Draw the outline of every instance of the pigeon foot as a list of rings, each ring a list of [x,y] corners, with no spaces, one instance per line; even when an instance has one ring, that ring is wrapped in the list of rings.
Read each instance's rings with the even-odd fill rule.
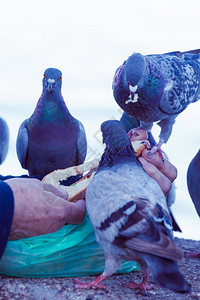
[[[137,283],[133,281],[125,285],[125,286],[133,289],[137,289],[137,288],[141,290],[143,292],[147,292],[145,291],[152,288],[152,285],[149,284],[148,286],[147,281],[149,276],[149,272],[146,272],[144,277],[142,283]]]
[[[88,283],[79,281],[80,280],[75,279],[76,286],[74,287],[79,288],[85,289],[94,288],[99,288],[107,290],[108,288],[105,286],[100,284],[100,282],[106,278],[108,277],[106,276],[101,275],[99,276],[95,279],[92,281]]]
[[[184,255],[184,257],[189,258],[200,258],[200,252],[185,252]]]
[[[164,164],[164,159],[163,154],[161,148],[162,143],[160,141],[158,144],[152,147],[150,151],[148,151],[148,154],[155,154],[157,151],[159,154],[159,155],[163,162]]]

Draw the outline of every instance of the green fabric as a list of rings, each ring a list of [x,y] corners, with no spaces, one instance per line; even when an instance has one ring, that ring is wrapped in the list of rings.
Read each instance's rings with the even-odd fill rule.
[[[91,275],[96,275],[103,272],[105,262],[103,252],[95,239],[95,235],[88,215],[80,225],[67,225],[63,227],[57,232],[40,236],[13,241],[9,241],[0,262],[0,274],[21,277],[65,277]],[[121,270],[118,270],[117,273],[126,273],[138,270],[138,266],[136,262],[128,262],[122,261],[122,265]]]

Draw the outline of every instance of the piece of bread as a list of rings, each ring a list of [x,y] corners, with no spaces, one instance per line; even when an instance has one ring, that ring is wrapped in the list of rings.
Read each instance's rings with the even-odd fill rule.
[[[68,201],[74,202],[78,200],[78,199],[82,199],[85,198],[85,194],[87,187],[91,181],[98,167],[99,161],[101,160],[97,159],[93,160],[80,165],[71,167],[64,169],[59,169],[52,172],[45,176],[42,181],[45,183],[54,185],[55,187],[64,189],[67,191],[68,195]],[[69,177],[79,175],[77,174],[82,174],[82,178],[69,186],[67,186],[61,185],[61,182],[68,179]]]
[[[68,195],[68,201],[74,202],[78,200],[79,199],[84,199],[86,190],[93,177],[95,174],[96,170],[97,170],[100,159],[94,159],[94,160],[84,163],[80,165],[71,167],[64,169],[59,169],[52,172],[45,176],[42,181],[45,183],[54,185],[55,187],[64,189],[67,191]],[[147,140],[143,141],[140,141],[136,140],[138,141],[133,141],[131,142],[135,151],[136,155],[136,156],[140,156],[146,145]],[[65,186],[61,184],[61,182],[67,180],[69,177],[79,175],[77,174],[82,174],[82,178],[77,181],[69,186]]]
[[[133,147],[137,157],[139,157],[142,153],[142,151],[147,147],[147,143],[149,146],[149,141],[147,140],[135,140],[137,141],[132,141],[131,143]]]

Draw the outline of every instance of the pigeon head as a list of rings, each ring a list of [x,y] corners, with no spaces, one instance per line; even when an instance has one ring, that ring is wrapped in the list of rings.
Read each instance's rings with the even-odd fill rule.
[[[143,80],[146,72],[146,62],[144,56],[138,53],[135,53],[131,55],[126,62],[125,67],[126,78],[129,85],[129,89],[131,93],[135,93],[143,84]]]
[[[119,150],[127,147],[130,143],[128,136],[125,130],[119,121],[115,120],[110,120],[102,123],[101,128],[102,133],[103,137],[103,143],[105,143],[107,148],[112,150],[117,149]]]
[[[102,122],[101,129],[103,137],[103,141],[106,145],[106,147],[102,156],[99,166],[99,168],[110,165],[112,163],[125,158],[132,159],[136,159],[135,153],[130,142],[127,134],[123,126],[120,122],[121,121],[113,120]]]
[[[45,70],[43,80],[43,91],[46,91],[50,93],[54,90],[61,91],[62,79],[62,72],[59,70],[55,68],[49,68]]]

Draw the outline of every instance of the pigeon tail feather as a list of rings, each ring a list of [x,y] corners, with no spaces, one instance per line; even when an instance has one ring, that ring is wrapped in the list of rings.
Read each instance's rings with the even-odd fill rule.
[[[188,293],[191,291],[191,287],[189,283],[185,280],[183,276],[180,272],[177,264],[175,261],[147,254],[142,254],[142,258],[146,263],[148,267],[151,271],[154,278],[160,285],[176,292],[183,293]]]

